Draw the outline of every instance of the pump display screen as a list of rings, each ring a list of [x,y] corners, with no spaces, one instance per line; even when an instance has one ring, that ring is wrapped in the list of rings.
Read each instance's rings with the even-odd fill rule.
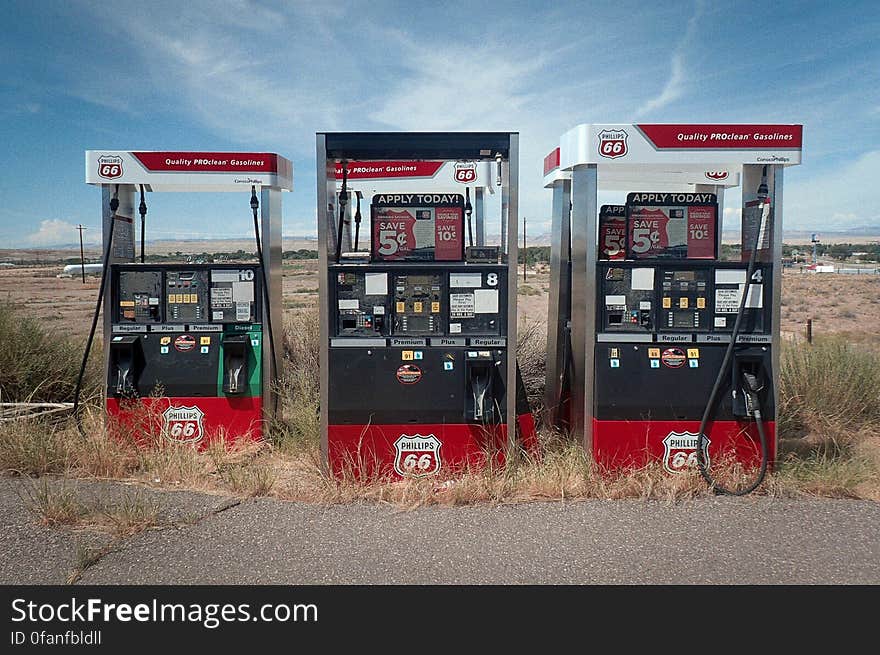
[[[714,193],[630,193],[627,198],[626,210],[627,220],[627,257],[634,259],[716,259],[716,237],[718,217],[717,199]]]
[[[463,227],[463,214],[464,200],[462,194],[382,194],[373,196],[371,207],[372,231],[372,256],[374,261],[462,261],[464,250]]]

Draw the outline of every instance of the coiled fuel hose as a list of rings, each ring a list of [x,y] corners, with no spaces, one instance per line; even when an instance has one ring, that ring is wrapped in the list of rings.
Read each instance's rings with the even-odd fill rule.
[[[754,383],[751,389],[742,391],[746,396],[746,406],[755,422],[761,449],[761,464],[757,475],[751,483],[740,489],[729,489],[720,485],[711,475],[704,457],[703,445],[707,438],[705,432],[712,415],[717,397],[724,379],[728,372],[745,312],[757,259],[757,253],[762,241],[770,208],[769,199],[764,198],[762,214],[753,249],[750,255],[743,292],[729,343],[702,417],[696,447],[696,457],[700,473],[711,489],[718,495],[744,496],[754,491],[764,480],[768,466],[769,455],[766,435],[764,431],[762,413],[756,387],[757,380],[751,376]]]

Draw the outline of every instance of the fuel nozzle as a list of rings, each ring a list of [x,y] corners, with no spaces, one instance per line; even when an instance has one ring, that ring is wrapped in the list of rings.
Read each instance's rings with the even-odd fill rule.
[[[341,258],[343,233],[345,224],[345,207],[347,203],[347,198],[348,194],[347,187],[347,161],[343,159],[341,163],[342,171],[342,186],[338,197],[339,207],[339,214],[337,227],[336,244],[336,255],[335,259],[338,263]]]
[[[147,206],[145,201],[144,186],[140,184],[140,201],[138,209],[140,216],[143,221],[147,213]]]
[[[259,201],[257,196],[256,191],[255,185],[252,185],[252,192],[250,202],[250,206],[253,212],[257,212],[259,205]]]
[[[762,200],[768,197],[769,193],[767,181],[767,165],[764,165],[762,169],[762,176],[761,181],[758,188],[757,193],[758,198]]]
[[[114,193],[109,203],[109,207],[115,218],[120,202],[118,198],[119,184],[115,185]]]
[[[145,194],[144,185],[140,185],[140,201],[138,209],[141,221],[141,245],[140,262],[144,264],[145,258],[145,221],[147,213],[147,205],[145,201]]]
[[[756,374],[742,369],[741,373],[742,381],[742,389],[747,413],[753,416],[760,421],[760,406],[758,397],[758,393],[764,388],[764,381]]]
[[[359,247],[359,232],[362,219],[361,208],[361,202],[362,192],[358,190],[359,191],[355,191],[356,205],[356,210],[354,216],[355,227],[354,250],[357,251]]]

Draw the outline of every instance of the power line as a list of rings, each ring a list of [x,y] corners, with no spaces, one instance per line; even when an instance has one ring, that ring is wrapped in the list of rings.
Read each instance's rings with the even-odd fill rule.
[[[83,230],[89,229],[80,224],[79,223],[76,227],[79,233],[80,246],[81,256],[81,263],[82,283],[85,284],[85,268],[83,238]]]

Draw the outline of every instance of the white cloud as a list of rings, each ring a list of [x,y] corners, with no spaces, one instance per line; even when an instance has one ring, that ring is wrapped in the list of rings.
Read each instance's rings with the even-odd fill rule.
[[[670,66],[671,71],[668,79],[660,94],[648,100],[635,111],[634,118],[641,116],[662,108],[677,100],[684,94],[689,76],[685,71],[684,60],[684,52],[695,34],[698,22],[703,12],[704,6],[702,0],[697,0],[694,12],[689,19],[683,36],[676,46],[671,57]]]
[[[25,241],[28,245],[40,247],[62,245],[66,245],[78,242],[79,238],[75,224],[59,219],[41,220],[39,229],[35,232],[25,237]]]
[[[858,227],[880,225],[880,209],[877,205],[875,188],[880,177],[880,149],[865,153],[850,163],[835,170],[823,170],[814,172],[808,177],[801,176],[799,169],[790,169],[784,184],[784,214],[786,227],[837,230]]]

